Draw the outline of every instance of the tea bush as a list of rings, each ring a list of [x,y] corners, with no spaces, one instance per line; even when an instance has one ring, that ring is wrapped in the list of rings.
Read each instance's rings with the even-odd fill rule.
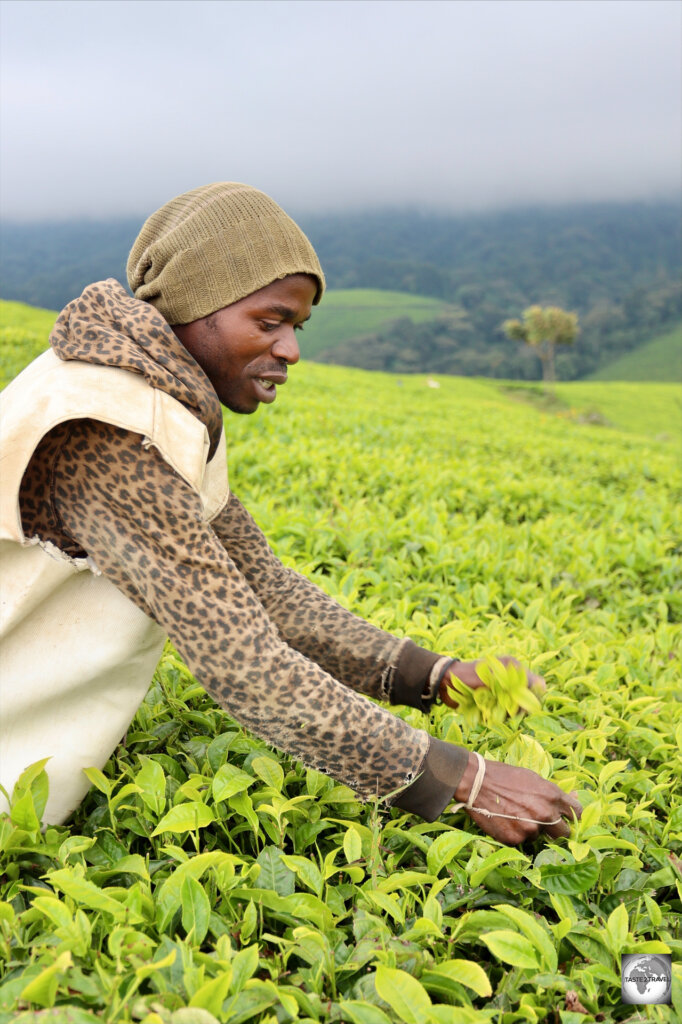
[[[136,718],[103,772],[90,770],[91,792],[67,825],[39,830],[47,780],[40,764],[26,773],[0,826],[2,885],[0,893],[0,1022],[144,1022],[148,1024],[344,1021],[353,1024],[467,1024],[649,1020],[674,1022],[682,1017],[682,711],[679,648],[682,593],[678,451],[673,443],[558,416],[499,392],[494,382],[441,378],[438,390],[419,378],[400,379],[338,368],[296,367],[274,406],[253,417],[226,417],[232,486],[264,527],[280,557],[375,624],[462,659],[497,653],[512,653],[544,674],[549,688],[541,706],[509,719],[436,707],[429,720],[414,709],[392,709],[411,723],[498,760],[525,765],[577,792],[585,811],[570,840],[540,840],[521,849],[503,847],[480,832],[461,811],[433,823],[357,800],[351,791],[247,734],[211,701],[169,645]],[[626,1006],[620,999],[620,954],[629,951],[673,954],[673,1006]],[[592,399],[613,394],[618,385],[594,385]]]

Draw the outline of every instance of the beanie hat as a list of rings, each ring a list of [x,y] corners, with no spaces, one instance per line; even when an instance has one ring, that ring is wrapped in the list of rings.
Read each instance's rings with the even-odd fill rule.
[[[317,255],[305,234],[269,196],[247,185],[229,182],[219,182],[192,190],[171,200],[148,218],[133,245],[127,263],[128,283],[135,296],[153,305],[170,325],[186,324],[232,304],[275,281],[296,273],[311,274],[318,283],[314,304],[318,303],[324,291],[325,280]]]

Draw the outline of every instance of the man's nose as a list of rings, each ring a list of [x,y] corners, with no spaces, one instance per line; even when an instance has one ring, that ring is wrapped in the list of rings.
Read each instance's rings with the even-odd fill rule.
[[[292,365],[298,362],[300,358],[300,351],[295,331],[293,325],[284,325],[272,347],[272,355],[276,358],[285,360],[288,364]]]

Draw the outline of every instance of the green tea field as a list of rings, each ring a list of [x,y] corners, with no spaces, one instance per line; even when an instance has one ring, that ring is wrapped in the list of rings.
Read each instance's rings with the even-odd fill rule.
[[[616,360],[591,376],[591,380],[618,381],[637,381],[641,380],[682,381],[682,325],[651,340],[634,351]]]
[[[505,719],[437,706],[429,717],[408,707],[391,709],[412,724],[491,758],[531,768],[577,794],[585,809],[569,840],[540,839],[519,849],[487,838],[461,810],[430,824],[404,812],[358,801],[352,791],[248,734],[215,705],[169,645],[136,718],[103,772],[91,771],[92,790],[67,825],[39,829],[47,779],[40,765],[26,773],[0,826],[0,1024],[278,1024],[341,1021],[350,1024],[577,1024],[682,1020],[682,518],[678,386],[671,384],[565,383],[553,397],[481,379],[398,377],[304,363],[293,368],[274,405],[251,416],[226,415],[231,486],[258,520],[281,559],[366,619],[428,648],[463,659],[508,652],[546,676],[544,703],[524,716]],[[621,954],[672,955],[671,1005],[631,1005],[621,1002]],[[38,321],[6,326],[5,383],[44,341]]]

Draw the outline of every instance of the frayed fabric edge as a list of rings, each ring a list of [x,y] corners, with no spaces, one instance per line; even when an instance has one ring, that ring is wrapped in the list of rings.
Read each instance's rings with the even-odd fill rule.
[[[44,540],[38,536],[34,536],[27,539],[23,546],[30,547],[37,546],[43,549],[47,555],[56,561],[66,562],[71,565],[78,571],[90,570],[93,574],[97,576],[101,575],[101,570],[99,570],[91,556],[79,557],[74,557],[61,550],[54,542]]]
[[[395,673],[401,652],[407,643],[409,643],[409,637],[403,637],[396,643],[391,652],[387,663],[381,674],[379,699],[384,702],[388,703],[392,703],[393,691],[393,684]]]

